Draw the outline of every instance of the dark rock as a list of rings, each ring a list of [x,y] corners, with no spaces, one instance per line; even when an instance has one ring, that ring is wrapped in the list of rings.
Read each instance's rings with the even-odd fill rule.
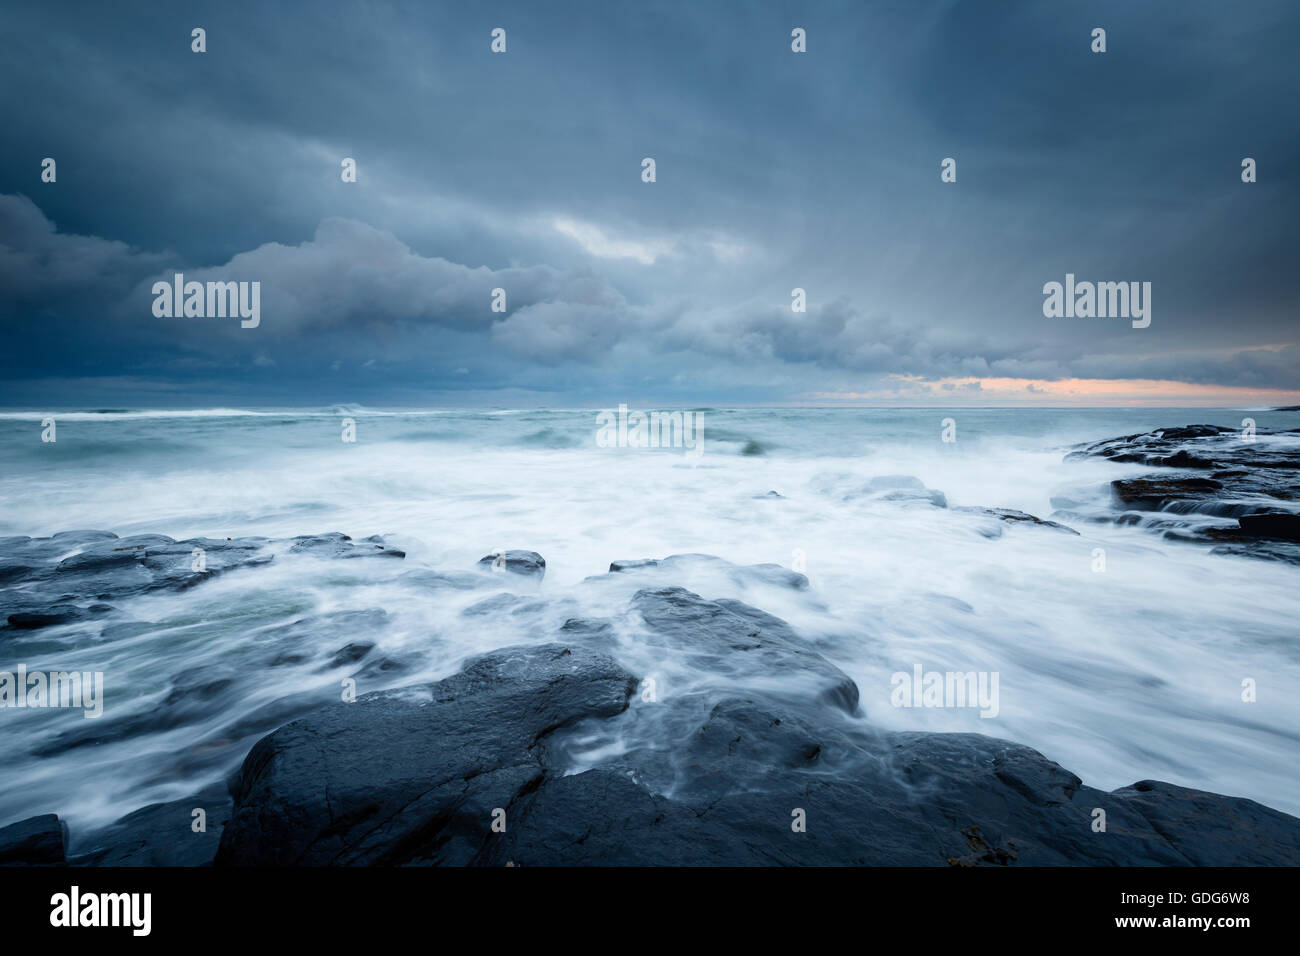
[[[613,638],[613,625],[608,621],[577,618],[570,618],[564,622],[560,629],[560,637],[565,640],[584,639],[584,643],[588,646],[596,646],[607,645]]]
[[[655,567],[659,566],[659,561],[655,559],[637,559],[635,560],[622,560],[611,562],[609,569],[609,573],[615,573],[642,568]]]
[[[216,854],[224,828],[229,820],[233,802],[224,784],[217,784],[185,799],[146,806],[125,816],[109,826],[78,841],[78,852],[68,861],[74,866],[160,866],[193,867],[210,866]],[[196,818],[192,812],[201,808],[206,814],[203,832],[195,832]]]
[[[1077,777],[1028,748],[972,734],[892,734],[875,737],[808,723],[768,704],[736,699],[721,701],[682,743],[684,751],[671,767],[655,767],[646,753],[631,753],[612,765],[545,781],[521,802],[510,829],[486,844],[480,863],[500,865],[507,860],[536,865],[1020,865],[1188,865],[1295,864],[1300,858],[1300,821],[1250,802],[1162,785],[1136,794],[1129,789],[1106,793],[1083,786]],[[1093,808],[1107,810],[1107,833],[1091,832]],[[806,813],[807,831],[796,834],[790,826],[796,809]],[[1239,823],[1252,840],[1239,842],[1232,833]]]
[[[329,558],[351,558],[374,557],[405,558],[405,551],[387,547],[380,536],[372,536],[360,542],[355,542],[347,535],[337,532],[327,534],[298,536],[293,539],[296,543],[290,548],[290,553],[306,553]]]
[[[218,865],[389,865],[416,862],[459,864],[472,862],[491,835],[490,826],[494,807],[512,813],[519,798],[535,788],[546,774],[545,739],[558,730],[588,718],[611,717],[625,710],[635,681],[611,659],[557,644],[503,650],[474,659],[461,673],[430,686],[424,696],[384,692],[328,707],[281,728],[259,742],[245,760],[238,782],[233,818],[223,833]]]
[[[1291,442],[1269,441],[1267,432],[1249,436],[1230,429],[1207,425],[1195,425],[1109,439],[1078,447],[1065,460],[1095,457],[1147,465],[1199,470],[1209,476],[1186,474],[1126,478],[1112,482],[1113,500],[1123,512],[1091,515],[1077,511],[1083,503],[1071,502],[1069,514],[1081,520],[1105,520],[1148,527],[1170,539],[1214,544],[1213,554],[1247,556],[1300,564],[1300,551],[1283,543],[1297,539],[1288,529],[1293,512],[1277,512],[1277,501],[1300,501],[1300,449]],[[1204,516],[1240,519],[1237,528],[1213,527]]]
[[[1051,528],[1071,534],[1078,535],[1077,531],[1065,525],[1053,521],[1045,520],[1024,512],[1012,509],[973,507],[957,507],[954,511],[987,515],[1009,524],[1029,524]]]
[[[183,591],[229,571],[255,568],[273,561],[278,547],[289,544],[288,551],[330,558],[385,557],[403,558],[404,552],[386,546],[378,535],[357,543],[339,533],[298,537],[287,543],[256,537],[229,539],[198,538],[178,541],[164,535],[136,535],[121,539],[111,532],[78,531],[57,534],[49,538],[6,537],[0,540],[0,617],[13,629],[30,629],[73,623],[116,610],[105,602],[160,591]],[[455,587],[464,585],[460,580],[445,576]],[[194,552],[201,551],[201,563]]]
[[[20,612],[9,615],[7,621],[10,627],[21,630],[37,629],[45,627],[77,621],[89,616],[89,611],[84,611],[77,607],[61,607],[57,605],[48,612]]]
[[[373,650],[375,644],[368,642],[353,642],[337,650],[327,663],[325,668],[337,668],[358,662]]]
[[[66,861],[66,827],[56,814],[46,814],[27,819],[0,829],[0,865],[63,865]]]
[[[1247,801],[1147,781],[1108,794],[1085,786],[1077,777],[1029,748],[974,734],[880,733],[845,715],[844,701],[817,704],[810,694],[763,685],[752,697],[695,692],[625,712],[637,681],[611,659],[571,644],[511,648],[473,660],[462,673],[427,688],[368,695],[351,704],[333,704],[278,730],[255,745],[237,779],[235,812],[223,835],[218,864],[303,865],[425,864],[536,865],[1295,865],[1300,862],[1300,820]],[[638,591],[632,602],[646,623],[647,640],[674,654],[699,655],[701,673],[780,673],[785,689],[800,684],[800,674],[817,677],[809,689],[847,679],[803,643],[785,622],[738,602],[710,602],[679,588]],[[626,744],[594,768],[568,773],[568,741],[611,733]],[[578,641],[601,632],[578,620],[567,637]],[[1107,811],[1107,832],[1091,829],[1096,808]],[[504,833],[490,827],[497,807],[507,812]],[[806,833],[790,828],[796,810],[806,815]],[[638,721],[652,721],[649,732],[634,733]]]
[[[1207,469],[1212,469],[1217,466],[1213,460],[1194,455],[1185,450],[1181,450],[1169,456],[1153,456],[1148,464],[1165,467]]]
[[[26,628],[69,623],[111,610],[103,601],[163,590],[182,590],[236,567],[252,567],[272,560],[265,539],[216,540],[196,539],[178,542],[164,535],[137,535],[122,539],[109,532],[70,532],[39,539],[11,538],[0,540],[0,575],[7,586],[0,600],[0,614],[16,616],[11,626]],[[191,558],[196,547],[205,551],[206,570],[194,571]],[[95,601],[99,606],[78,606],[81,600]]]
[[[1175,501],[1189,500],[1195,502],[1201,501],[1211,494],[1222,490],[1224,486],[1221,481],[1200,477],[1171,477],[1167,478],[1143,478],[1114,480],[1111,485],[1117,499],[1127,506],[1141,510],[1158,511]]]
[[[1300,565],[1300,543],[1256,538],[1244,538],[1245,543],[1233,543],[1219,545],[1211,549],[1210,554],[1218,556],[1248,557],[1259,560],[1265,560]]]
[[[1300,859],[1300,839],[1297,835],[1297,819],[1247,799],[1230,797],[1181,787],[1160,781],[1144,780],[1109,794],[1128,809],[1136,812],[1172,845],[1190,866],[1296,866]]]
[[[812,696],[850,714],[857,711],[858,688],[851,678],[809,647],[785,621],[741,602],[725,599],[711,602],[679,586],[637,591],[630,603],[649,630],[643,641],[652,646],[662,646],[696,665],[701,672],[726,676],[761,678],[778,672],[797,695],[810,686]]]
[[[1238,518],[1238,523],[1243,534],[1254,537],[1275,538],[1296,541],[1300,541],[1300,514],[1274,512],[1245,515]]]
[[[495,552],[482,558],[476,564],[482,570],[499,573],[509,573],[533,579],[540,583],[544,576],[546,567],[546,560],[538,552],[518,550],[509,550],[499,553]]]

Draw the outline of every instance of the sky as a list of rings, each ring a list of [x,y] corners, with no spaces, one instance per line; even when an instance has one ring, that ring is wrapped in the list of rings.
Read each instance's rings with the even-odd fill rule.
[[[834,2],[260,3],[10,3],[0,13],[4,146],[0,153],[0,405],[33,407],[370,404],[553,407],[664,404],[1093,404],[1248,405],[1300,403],[1300,56],[1300,5],[1289,0],[1104,2],[915,0]],[[190,281],[260,282],[260,323],[252,329],[231,318],[155,316],[153,285],[180,272]],[[1045,317],[1045,283],[1150,282],[1150,326],[1135,329],[1127,319]],[[1256,182],[1241,181],[1244,157],[1256,160]],[[491,51],[493,29],[505,29],[506,52]],[[806,31],[806,53],[791,50],[793,29]],[[356,160],[356,182],[343,182],[343,159]],[[192,29],[205,30],[206,52],[193,52]],[[1105,29],[1106,52],[1093,52],[1093,29]],[[55,159],[55,182],[42,181],[43,159]],[[792,311],[793,289],[804,289],[806,312]],[[655,159],[655,182],[643,182],[644,158]],[[940,178],[946,158],[955,160],[956,181]],[[491,311],[496,288],[505,290],[505,312]]]

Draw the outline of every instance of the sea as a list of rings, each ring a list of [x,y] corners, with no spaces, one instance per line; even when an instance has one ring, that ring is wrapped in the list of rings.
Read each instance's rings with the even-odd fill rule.
[[[0,669],[102,671],[105,716],[93,722],[77,711],[0,709],[0,825],[54,811],[83,833],[149,803],[179,799],[229,777],[260,734],[337,695],[348,671],[321,665],[338,646],[362,639],[399,666],[367,676],[360,693],[433,680],[455,673],[470,656],[507,645],[552,640],[569,618],[614,620],[620,657],[637,674],[656,674],[660,694],[784,680],[782,673],[700,673],[664,646],[639,644],[626,602],[632,591],[590,586],[613,562],[699,552],[741,565],[774,564],[806,574],[808,589],[699,570],[676,582],[706,598],[737,598],[787,621],[805,642],[857,681],[862,724],[886,730],[980,733],[1030,746],[1102,790],[1149,778],[1250,799],[1300,815],[1300,567],[1246,557],[1212,555],[1205,545],[1167,539],[1150,522],[1116,523],[1109,482],[1155,469],[1098,459],[1064,460],[1075,444],[1180,425],[1256,423],[1260,442],[1297,443],[1300,412],[1193,408],[694,408],[697,447],[644,448],[600,439],[600,409],[385,409],[345,405],[315,408],[0,410],[0,538],[98,528],[124,535],[285,538],[338,531],[359,539],[379,534],[406,559],[343,561],[280,553],[266,566],[231,572],[195,587],[115,600],[116,616],[27,631],[0,628]],[[418,589],[398,579],[409,570],[470,571],[483,556],[507,549],[536,550],[547,562],[541,586],[502,575],[500,588],[532,588],[545,606],[526,614],[465,614],[491,590]],[[897,707],[895,675],[922,671],[997,673],[997,714],[970,707]],[[266,647],[289,627],[304,631],[319,653],[267,665]],[[942,499],[870,491],[881,476],[909,476]],[[574,770],[595,764],[628,742],[603,739],[573,749]],[[1078,535],[961,508],[1011,508],[1072,527]],[[202,687],[179,709],[176,694]]]

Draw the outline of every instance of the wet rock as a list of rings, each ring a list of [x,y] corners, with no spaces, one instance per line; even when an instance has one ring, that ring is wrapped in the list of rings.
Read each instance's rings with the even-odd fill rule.
[[[809,721],[770,702],[724,698],[677,744],[679,757],[667,766],[647,752],[634,752],[586,772],[546,780],[517,804],[509,830],[486,842],[476,862],[496,866],[508,860],[534,865],[847,865],[898,866],[1193,865],[1293,864],[1300,859],[1300,821],[1250,802],[1161,785],[1142,791],[1131,788],[1107,793],[1083,786],[1077,777],[1030,749],[979,735],[913,733],[872,735]],[[1107,810],[1107,834],[1092,833],[1092,810]],[[795,832],[791,825],[801,812],[806,832]],[[1252,842],[1232,839],[1239,824]]]
[[[43,814],[0,828],[0,865],[54,866],[64,864],[66,860],[66,827],[56,814]]]
[[[360,661],[373,650],[375,645],[369,642],[353,642],[341,648],[333,654],[325,666],[328,669],[346,666]]]
[[[233,802],[224,784],[217,784],[184,799],[145,806],[123,817],[112,824],[77,841],[78,851],[68,862],[75,866],[119,866],[132,867],[155,866],[199,867],[211,865],[230,815]],[[202,832],[196,832],[196,808],[204,811]]]
[[[69,607],[56,605],[46,612],[20,612],[9,615],[6,621],[10,627],[19,630],[25,630],[36,629],[81,620],[91,615],[89,610],[73,606]]]
[[[471,863],[491,836],[490,824],[495,807],[511,813],[519,798],[537,786],[547,773],[545,740],[550,734],[585,719],[611,717],[625,710],[634,685],[632,676],[607,657],[557,644],[503,650],[474,659],[462,672],[427,688],[422,694],[382,693],[327,707],[281,728],[257,743],[244,762],[237,784],[233,817],[222,836],[218,865],[391,865],[416,862],[456,864]]]
[[[655,572],[655,576],[663,580],[688,580],[699,575],[710,573],[725,577],[742,587],[757,585],[767,585],[805,591],[809,586],[808,578],[803,574],[772,563],[742,566],[713,555],[693,553],[673,554],[663,559],[620,560],[610,563],[610,573]]]
[[[1120,437],[1077,447],[1065,460],[1096,457],[1151,466],[1180,468],[1183,473],[1151,474],[1112,481],[1113,502],[1122,511],[1096,515],[1080,515],[1075,509],[1083,505],[1073,501],[1069,513],[1083,520],[1104,520],[1145,526],[1169,539],[1214,544],[1212,553],[1300,563],[1300,551],[1285,543],[1297,539],[1289,529],[1294,522],[1293,502],[1300,501],[1300,447],[1292,440],[1275,437],[1292,432],[1244,435],[1232,429],[1206,425],[1194,425]],[[1215,526],[1208,517],[1239,519],[1236,527]]]
[[[1245,537],[1236,537],[1235,542],[1222,544],[1212,548],[1210,554],[1218,556],[1248,557],[1259,560],[1265,560],[1300,565],[1300,543]]]
[[[1074,775],[1029,748],[975,734],[881,733],[848,716],[843,702],[828,696],[820,703],[767,682],[742,695],[696,690],[627,712],[637,681],[611,658],[581,646],[602,629],[575,619],[564,644],[511,648],[475,659],[448,680],[325,707],[274,732],[254,746],[237,777],[235,812],[222,837],[219,865],[913,865],[948,866],[1131,865],[1295,865],[1300,862],[1300,820],[1246,801],[1147,781],[1109,793],[1087,787]],[[632,601],[646,627],[645,640],[700,659],[700,670],[725,675],[780,673],[787,688],[810,673],[829,686],[846,677],[805,645],[787,623],[739,602],[710,602],[678,587],[638,591]],[[595,767],[572,773],[567,742],[605,733],[625,743]],[[629,733],[627,720],[655,720],[648,736]],[[1096,808],[1107,811],[1107,833],[1091,829]],[[491,829],[496,810],[506,812],[505,832]]]
[[[909,475],[891,475],[875,476],[864,483],[858,475],[842,474],[821,474],[813,481],[821,492],[846,502],[864,499],[912,504],[924,504],[939,508],[947,508],[947,498],[942,492],[927,488],[919,479]]]
[[[0,611],[14,628],[35,628],[70,623],[113,610],[102,602],[163,590],[184,590],[227,570],[264,564],[272,559],[264,539],[217,540],[201,538],[178,542],[164,535],[137,535],[122,539],[109,532],[61,532],[49,538],[7,538],[0,541],[0,573],[7,587],[0,598]],[[194,550],[202,548],[206,567],[195,571]]]
[[[1114,480],[1111,485],[1117,499],[1128,507],[1158,512],[1174,501],[1188,501],[1199,502],[1216,492],[1222,491],[1224,487],[1222,482],[1212,479],[1200,477],[1170,477],[1166,478],[1143,478]]]
[[[808,678],[816,698],[850,714],[856,712],[859,698],[857,685],[848,676],[807,645],[785,621],[739,601],[724,599],[712,602],[679,586],[637,591],[630,603],[648,629],[643,641],[653,646],[661,646],[699,667],[701,672],[740,678],[758,679],[781,673],[797,695],[806,684],[798,678]]]
[[[876,496],[878,500],[900,502],[924,502],[938,508],[947,508],[946,496],[942,492],[928,488],[918,479],[912,476],[900,475],[874,476],[866,485],[866,492]]]
[[[806,575],[773,563],[737,567],[732,575],[744,585],[755,583],[762,583],[795,590],[806,590],[809,586],[809,581]]]
[[[266,649],[257,655],[266,667],[305,662],[321,654],[331,643],[338,641],[359,640],[362,636],[379,635],[390,626],[390,616],[382,608],[367,608],[310,615],[287,623],[259,629],[252,636],[258,647]]]
[[[502,592],[477,602],[461,611],[461,615],[467,617],[481,617],[499,613],[526,614],[542,610],[546,604],[507,592]]]
[[[1271,512],[1243,515],[1238,520],[1240,529],[1243,534],[1253,537],[1275,538],[1300,542],[1300,514]]]
[[[509,573],[532,579],[540,583],[544,576],[546,567],[546,560],[535,551],[508,550],[503,552],[485,556],[477,562],[478,569],[496,573]]]
[[[1300,860],[1300,838],[1296,819],[1247,799],[1230,797],[1182,787],[1160,781],[1144,780],[1108,794],[1116,803],[1139,815],[1157,832],[1166,838],[1189,866],[1295,866]]]
[[[579,618],[571,618],[566,620],[560,629],[560,639],[565,640],[572,640],[581,639],[586,646],[604,648],[613,640],[613,626],[610,621]]]
[[[635,560],[622,560],[611,562],[609,569],[609,573],[615,573],[643,568],[647,568],[658,567],[659,561],[655,559],[637,559]]]
[[[417,570],[401,574],[397,580],[404,584],[429,590],[472,590],[483,586],[484,582],[481,576],[468,572],[440,572],[432,570]]]
[[[348,559],[369,557],[405,558],[405,552],[399,549],[388,547],[380,536],[373,536],[356,543],[347,535],[337,532],[327,534],[298,536],[293,539],[295,543],[290,549],[290,553],[307,554],[329,558],[341,558]]]
[[[378,535],[357,543],[341,533],[301,536],[288,541],[273,541],[260,537],[231,539],[197,538],[178,541],[164,535],[148,534],[120,538],[111,532],[75,531],[38,539],[16,536],[0,539],[0,615],[11,629],[31,629],[74,623],[115,610],[104,602],[162,591],[183,591],[229,571],[255,568],[272,562],[278,549],[288,544],[288,552],[329,558],[404,557],[404,552],[386,546]]]
[[[1051,528],[1071,534],[1078,535],[1077,531],[1063,524],[1039,518],[1031,514],[1013,509],[973,507],[957,507],[954,511],[986,515],[1008,524],[1028,524]]]

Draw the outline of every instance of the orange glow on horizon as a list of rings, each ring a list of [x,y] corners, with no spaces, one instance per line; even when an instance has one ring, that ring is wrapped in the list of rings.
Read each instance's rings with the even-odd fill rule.
[[[1102,406],[1147,405],[1200,406],[1277,405],[1300,404],[1300,391],[1246,387],[1202,385],[1172,380],[1120,379],[1077,379],[1045,380],[1002,377],[967,377],[924,380],[917,376],[892,375],[887,380],[896,384],[865,392],[812,392],[806,397],[817,402],[854,402],[873,401],[972,404],[1000,403]]]

